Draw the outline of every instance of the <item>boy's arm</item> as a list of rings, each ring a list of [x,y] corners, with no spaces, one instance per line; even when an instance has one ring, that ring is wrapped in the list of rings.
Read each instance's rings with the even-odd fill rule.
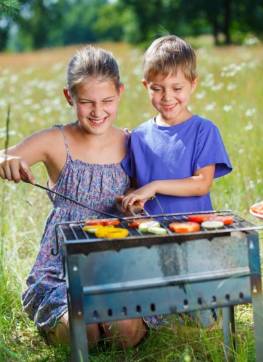
[[[146,185],[132,192],[128,195],[124,197],[123,202],[123,207],[126,209],[131,205],[139,201],[144,204],[148,200],[158,194],[187,197],[188,196],[199,196],[204,195],[208,193],[212,185],[215,169],[215,165],[209,165],[196,171],[194,175],[188,178],[183,179],[169,180],[159,180],[153,181]]]

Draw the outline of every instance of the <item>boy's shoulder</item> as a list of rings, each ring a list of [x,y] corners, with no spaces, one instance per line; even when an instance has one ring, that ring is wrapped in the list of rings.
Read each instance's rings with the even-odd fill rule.
[[[152,118],[140,124],[135,128],[133,129],[132,133],[136,134],[137,133],[143,133],[147,131],[153,127],[153,120]]]
[[[206,129],[217,128],[217,127],[213,121],[211,121],[211,120],[199,115],[194,115],[194,120],[193,124],[194,124],[199,127],[198,128],[202,129]]]

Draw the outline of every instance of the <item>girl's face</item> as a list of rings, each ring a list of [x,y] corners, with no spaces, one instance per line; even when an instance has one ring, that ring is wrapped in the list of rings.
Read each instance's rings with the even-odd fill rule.
[[[176,74],[171,74],[165,77],[162,74],[158,75],[149,81],[143,80],[143,84],[147,89],[153,106],[159,113],[160,121],[166,124],[171,125],[179,123],[189,118],[190,113],[187,108],[188,102],[189,104],[190,97],[196,86],[197,81],[190,82],[190,81],[186,79],[184,74],[180,68],[179,68]]]
[[[76,86],[74,98],[70,96],[67,90],[64,90],[65,95],[69,103],[74,106],[79,123],[82,128],[83,129],[90,134],[99,135],[106,133],[111,127],[116,117],[120,96],[123,90],[122,84],[118,92],[115,85],[112,80],[102,80],[98,78],[88,78],[86,81]]]

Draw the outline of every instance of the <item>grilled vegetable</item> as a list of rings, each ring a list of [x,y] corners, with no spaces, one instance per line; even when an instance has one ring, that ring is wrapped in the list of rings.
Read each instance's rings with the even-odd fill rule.
[[[169,225],[169,229],[174,232],[179,233],[187,233],[196,232],[200,230],[200,224],[196,222],[174,222],[170,224]]]
[[[85,225],[99,225],[108,226],[112,225],[116,226],[120,224],[120,220],[116,218],[117,219],[89,219],[85,221]]]
[[[95,234],[97,238],[113,238],[111,239],[123,238],[127,237],[129,233],[127,229],[121,228],[117,228],[113,226],[103,226],[99,228],[98,228]]]
[[[224,227],[224,223],[222,221],[212,220],[207,220],[209,221],[204,221],[201,225],[203,228],[208,229],[215,229]]]
[[[165,235],[167,234],[167,230],[162,227],[154,226],[156,227],[150,227],[148,228],[148,232],[153,234],[160,235]]]
[[[148,233],[149,228],[156,227],[160,227],[160,225],[158,221],[156,221],[152,220],[154,221],[149,221],[141,223],[138,228],[140,232],[144,233]]]
[[[188,221],[202,223],[206,221],[221,221],[225,224],[223,225],[229,225],[233,224],[234,220],[232,216],[230,215],[225,215],[207,214],[195,214],[191,215],[188,215],[187,218]]]

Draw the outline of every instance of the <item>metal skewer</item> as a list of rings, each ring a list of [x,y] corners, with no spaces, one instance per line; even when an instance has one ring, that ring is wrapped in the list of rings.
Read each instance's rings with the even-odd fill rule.
[[[31,183],[31,185],[32,185],[45,190],[51,193],[63,198],[76,204],[82,207],[90,210],[97,213],[104,215],[108,217],[114,218],[118,218],[122,220],[123,218],[114,214],[107,212],[99,210],[98,210],[87,205],[70,197],[53,190],[52,190],[49,188],[44,186],[37,183]]]

